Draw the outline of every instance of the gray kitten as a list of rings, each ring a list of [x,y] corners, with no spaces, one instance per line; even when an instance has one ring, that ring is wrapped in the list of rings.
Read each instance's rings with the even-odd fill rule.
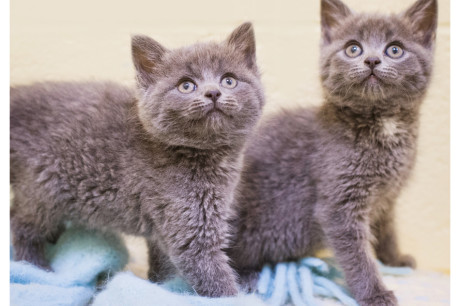
[[[245,164],[235,200],[239,207],[239,217],[235,222],[234,246],[228,251],[235,267],[251,286],[251,278],[263,264],[297,259],[310,254],[325,246],[331,247],[345,274],[345,278],[352,294],[361,305],[397,305],[394,293],[385,289],[370,250],[372,245],[378,259],[390,266],[415,266],[414,258],[399,252],[394,227],[394,202],[407,180],[414,163],[419,120],[419,109],[430,79],[437,18],[437,0],[420,0],[402,14],[385,16],[354,13],[338,0],[322,0],[321,7],[322,44],[321,49],[321,79],[324,91],[324,104],[318,108],[285,111],[272,117],[261,125],[245,154]]]
[[[43,253],[45,242],[56,240],[65,221],[93,228],[118,230],[128,234],[144,236],[148,241],[150,252],[150,280],[162,281],[157,266],[158,258],[166,258],[178,271],[201,296],[228,296],[238,294],[236,276],[223,249],[227,245],[228,225],[235,186],[239,178],[244,144],[260,116],[264,98],[255,57],[255,43],[252,24],[246,23],[238,27],[224,43],[204,43],[174,50],[168,50],[147,36],[134,36],[132,40],[132,52],[137,74],[138,92],[110,83],[46,83],[11,88],[10,138],[11,181],[15,196],[11,211],[11,227],[17,260],[26,260],[43,267],[48,266]]]

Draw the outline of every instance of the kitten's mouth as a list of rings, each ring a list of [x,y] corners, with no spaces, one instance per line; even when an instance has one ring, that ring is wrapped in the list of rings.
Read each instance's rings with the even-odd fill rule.
[[[206,112],[206,115],[207,117],[212,116],[222,116],[220,115],[226,116],[227,114],[222,110],[219,107],[215,106],[211,108]]]
[[[223,111],[216,107],[215,107],[211,109],[205,114],[209,116],[210,115],[218,114],[225,115],[225,113]]]
[[[373,85],[379,83],[379,79],[378,76],[376,76],[374,72],[371,72],[369,76],[366,78],[367,82],[368,82]]]

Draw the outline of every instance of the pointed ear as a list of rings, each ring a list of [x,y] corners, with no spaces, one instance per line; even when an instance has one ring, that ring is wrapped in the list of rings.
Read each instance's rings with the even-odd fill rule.
[[[160,62],[162,57],[167,50],[157,42],[149,37],[147,36],[139,35],[137,36],[132,36],[132,55],[133,61],[136,71],[137,80],[140,86],[145,89],[153,82],[152,75],[153,68]]]
[[[323,43],[331,43],[331,32],[333,28],[339,25],[341,21],[353,13],[344,3],[339,0],[321,0],[321,14],[320,12],[321,18],[321,27]]]
[[[414,34],[420,41],[425,47],[430,48],[435,41],[437,24],[437,0],[419,0],[401,15],[410,22],[412,30]]]
[[[255,38],[254,31],[251,22],[246,22],[235,29],[227,39],[226,43],[242,53],[245,57],[246,62],[249,68],[255,67],[256,61],[255,50],[256,52]]]

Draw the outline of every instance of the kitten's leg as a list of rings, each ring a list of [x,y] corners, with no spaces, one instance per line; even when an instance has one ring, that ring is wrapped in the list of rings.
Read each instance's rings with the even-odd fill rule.
[[[155,241],[147,241],[149,261],[148,279],[153,282],[161,283],[173,276],[176,271],[175,268],[170,261],[168,256],[162,251]]]
[[[237,278],[234,272],[230,267],[228,258],[224,252],[218,249],[210,248],[210,245],[206,244],[199,248],[200,250],[194,248],[177,252],[172,258],[173,261],[179,271],[191,286],[199,295],[212,297],[233,296],[237,295],[238,291],[237,282]]]
[[[18,261],[24,260],[45,269],[50,270],[49,264],[45,258],[44,253],[44,248],[47,240],[45,236],[41,234],[39,227],[35,222],[35,216],[31,215],[23,214],[13,207],[10,211],[10,220],[12,237],[12,241],[14,248],[14,258]]]
[[[45,257],[44,249],[47,242],[55,243],[62,232],[65,228],[56,220],[50,217],[42,216],[47,213],[43,205],[36,205],[30,197],[26,197],[20,192],[16,192],[13,200],[13,204],[10,210],[10,225],[12,236],[12,241],[14,248],[15,260],[24,260],[45,269],[50,270],[49,264]]]
[[[366,208],[366,204],[355,195],[354,197],[350,196],[339,201],[334,201],[335,205],[331,206],[325,203],[318,203],[318,212],[317,216],[325,233],[328,243],[333,249],[337,260],[344,272],[346,282],[352,294],[361,306],[384,306],[397,305],[397,301],[393,292],[386,289],[383,283],[374,260],[371,254],[371,246],[369,240],[369,233],[370,229],[366,220],[368,219]]]
[[[394,220],[394,202],[389,200],[380,205],[385,205],[383,213],[380,213],[373,222],[372,226],[373,234],[375,239],[373,243],[377,258],[383,263],[390,266],[406,266],[415,268],[416,262],[413,256],[401,254],[398,247],[397,238],[395,231]]]
[[[238,292],[237,279],[236,274],[230,266],[228,257],[223,250],[226,243],[225,236],[227,227],[225,221],[217,218],[221,217],[214,212],[212,217],[193,216],[193,220],[198,220],[190,222],[187,215],[187,220],[178,217],[176,213],[174,217],[179,221],[172,224],[164,224],[162,232],[162,242],[163,242],[171,261],[180,273],[189,284],[199,295],[212,297],[229,296],[235,296]],[[206,220],[200,224],[199,219]]]
[[[61,235],[65,230],[66,229],[64,225],[63,224],[59,224],[56,228],[50,231],[46,238],[49,243],[55,244],[58,240]]]

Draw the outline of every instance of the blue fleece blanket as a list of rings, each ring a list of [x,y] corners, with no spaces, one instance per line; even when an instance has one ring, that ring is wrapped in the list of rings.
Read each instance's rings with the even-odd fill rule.
[[[316,305],[318,296],[335,298],[345,305],[357,305],[345,289],[342,275],[332,261],[324,261],[317,258],[305,258],[297,262],[280,263],[274,266],[265,266],[259,278],[257,292],[253,294],[241,294],[235,297],[221,298],[208,298],[198,296],[181,278],[176,278],[162,285],[155,284],[135,276],[129,272],[119,272],[127,263],[128,253],[122,239],[114,234],[91,231],[80,228],[70,228],[63,233],[56,244],[47,246],[47,257],[54,272],[47,272],[25,262],[10,262],[10,305],[48,305],[86,305],[91,304],[96,306],[115,305],[231,305]],[[382,272],[390,274],[406,274],[412,271],[408,268],[393,268],[381,266]]]

